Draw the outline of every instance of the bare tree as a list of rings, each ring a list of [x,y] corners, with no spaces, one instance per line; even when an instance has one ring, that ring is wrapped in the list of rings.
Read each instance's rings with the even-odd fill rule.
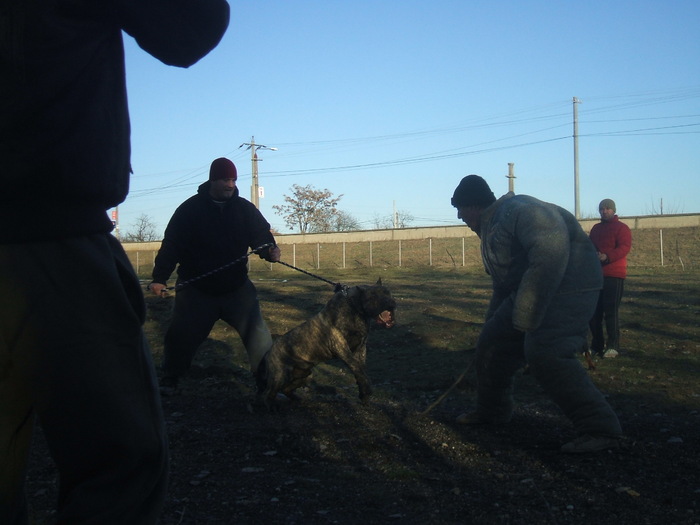
[[[402,210],[397,210],[395,215],[381,216],[376,213],[373,219],[373,223],[376,229],[383,229],[404,228],[409,226],[414,220],[414,216],[409,212]]]
[[[340,232],[347,231],[355,231],[360,229],[360,224],[358,220],[348,212],[339,209],[336,213],[331,226],[332,231]]]
[[[335,197],[328,189],[318,190],[311,185],[301,186],[294,184],[291,189],[292,196],[284,195],[285,205],[273,205],[275,212],[283,218],[287,226],[292,230],[297,229],[301,233],[331,231],[334,220],[338,212],[336,208],[338,203],[342,196]]]
[[[147,214],[143,213],[132,223],[130,230],[121,236],[121,240],[124,242],[148,242],[160,240],[157,231],[157,226]]]
[[[666,210],[664,207],[664,201],[662,197],[659,201],[659,207],[657,210],[653,198],[651,204],[651,210],[646,213],[650,215],[654,215],[675,214],[682,213],[682,207],[675,203],[670,206],[666,205]]]

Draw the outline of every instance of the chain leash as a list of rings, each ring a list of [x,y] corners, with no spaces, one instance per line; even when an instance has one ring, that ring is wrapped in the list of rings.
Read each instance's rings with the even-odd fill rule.
[[[188,280],[177,283],[176,286],[166,287],[166,290],[178,290],[192,283],[212,275],[229,268],[245,260],[247,260],[250,255],[255,254],[267,248],[274,246],[276,243],[266,243],[254,249],[242,256],[220,267]]]

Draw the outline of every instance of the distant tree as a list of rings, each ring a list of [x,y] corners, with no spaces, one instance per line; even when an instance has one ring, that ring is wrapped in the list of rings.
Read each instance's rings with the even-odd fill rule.
[[[673,214],[682,213],[682,206],[679,206],[675,203],[670,206],[667,204],[665,210],[664,205],[664,201],[662,197],[659,201],[659,208],[657,209],[653,200],[651,204],[651,210],[647,213],[650,215],[656,215]]]
[[[414,220],[414,216],[409,212],[402,210],[397,210],[394,216],[390,215],[386,216],[375,215],[373,219],[373,223],[376,229],[383,229],[404,228],[409,226]]]
[[[301,233],[331,231],[337,213],[337,205],[342,196],[335,197],[328,189],[318,190],[311,185],[301,186],[294,184],[291,189],[292,196],[284,195],[285,205],[272,205],[275,212],[284,219],[287,226],[292,230],[296,229]]]
[[[360,222],[353,216],[348,212],[342,210],[338,210],[335,215],[332,221],[331,227],[331,231],[341,232],[346,231],[355,231],[360,229]]]
[[[160,240],[157,231],[157,226],[148,215],[144,213],[137,217],[137,218],[131,226],[130,230],[124,234],[120,235],[123,242],[148,242]]]

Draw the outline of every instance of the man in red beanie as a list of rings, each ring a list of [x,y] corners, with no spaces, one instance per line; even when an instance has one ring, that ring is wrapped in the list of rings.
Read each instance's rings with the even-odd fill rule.
[[[162,294],[171,275],[177,264],[178,284],[173,318],[164,338],[164,355],[160,385],[161,395],[173,395],[177,390],[179,379],[189,368],[200,344],[206,339],[217,320],[222,319],[238,331],[249,357],[251,370],[254,374],[259,363],[272,344],[271,335],[262,316],[255,287],[248,277],[248,270],[244,260],[236,264],[229,264],[244,257],[248,250],[271,244],[257,252],[260,257],[272,262],[280,261],[280,249],[276,245],[268,222],[252,203],[240,197],[236,185],[237,171],[233,162],[225,158],[218,158],[210,165],[209,180],[199,186],[197,194],[188,199],[178,207],[167,225],[161,247],[156,258],[150,290],[157,295]]]
[[[599,211],[601,218],[601,222],[593,226],[590,233],[590,238],[596,248],[603,272],[603,287],[600,292],[595,312],[589,323],[590,330],[592,335],[591,348],[591,354],[606,358],[615,358],[619,352],[619,318],[618,313],[623,293],[624,282],[627,274],[627,262],[626,258],[631,249],[632,237],[630,228],[620,220],[616,214],[616,205],[612,199],[603,199],[599,205]],[[607,345],[604,337],[603,322],[607,333]]]
[[[463,178],[452,196],[452,205],[458,209],[458,215],[480,238],[483,263],[493,282],[493,291],[483,327],[476,344],[475,366],[477,379],[476,410],[459,415],[456,423],[474,425],[499,425],[508,423],[512,417],[514,376],[525,364],[541,386],[572,422],[579,437],[561,447],[564,453],[589,453],[617,447],[622,433],[618,418],[576,357],[586,340],[588,321],[594,309],[602,281],[602,275],[593,245],[572,214],[560,207],[526,195],[516,195],[511,192],[497,199],[484,179],[475,174]]]

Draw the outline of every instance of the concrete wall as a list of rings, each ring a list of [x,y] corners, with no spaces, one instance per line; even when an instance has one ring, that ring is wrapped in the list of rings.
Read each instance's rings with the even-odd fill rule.
[[[302,234],[276,234],[276,239],[279,244],[311,244],[345,243],[376,241],[387,241],[453,238],[468,238],[476,235],[465,225],[375,230],[367,230],[348,232]],[[677,214],[673,215],[638,216],[620,217],[631,229],[649,229],[695,227],[700,226],[700,214]],[[145,243],[124,243],[125,251],[157,251],[162,243],[158,241]],[[584,219],[579,222],[587,233],[599,219]]]

